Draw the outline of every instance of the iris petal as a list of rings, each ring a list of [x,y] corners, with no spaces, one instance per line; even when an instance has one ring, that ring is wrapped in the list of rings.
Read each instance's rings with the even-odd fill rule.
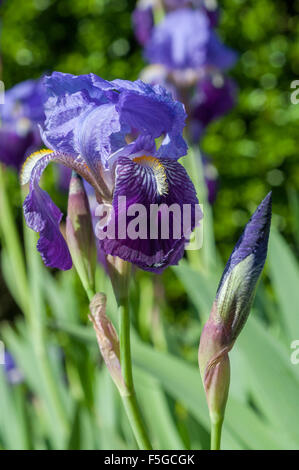
[[[206,57],[206,46],[209,35],[209,28],[207,16],[202,12],[186,8],[169,13],[165,16],[164,20],[154,28],[151,38],[146,45],[145,54],[150,63],[155,63],[162,64],[171,69],[197,68],[205,65]]]
[[[153,139],[164,135],[165,137],[158,152],[159,156],[177,159],[187,153],[187,146],[182,136],[182,132],[185,125],[185,121],[186,115],[184,107],[180,102],[174,101],[170,93],[164,88],[158,85],[153,86],[146,84],[139,80],[128,85],[126,81],[116,80],[113,83],[117,86],[121,93],[116,108],[119,113],[122,124],[127,123],[131,126],[132,130],[137,130],[142,136],[149,136]]]
[[[231,49],[223,44],[222,43],[217,35],[214,31],[211,31],[207,51],[207,62],[212,65],[222,70],[226,70],[234,66],[236,62],[237,58],[236,52]]]
[[[126,138],[128,134],[147,139],[151,142],[152,151],[154,139],[165,136],[159,155],[176,159],[186,154],[187,146],[182,136],[186,115],[182,104],[173,100],[170,94],[163,87],[148,85],[139,80],[132,82],[121,80],[107,82],[92,74],[79,77],[66,74],[54,73],[51,77],[46,77],[45,82],[49,95],[45,106],[46,112],[45,126],[42,132],[42,138],[46,145],[54,150],[74,155],[82,155],[95,176],[99,173],[99,166],[106,167],[110,165],[109,157],[127,146]],[[125,156],[130,153],[125,151]]]
[[[78,145],[75,132],[78,122],[83,113],[85,115],[96,106],[91,102],[87,92],[85,91],[80,91],[70,95],[51,97],[47,101],[45,107],[46,117],[45,126],[41,133],[44,144],[53,149],[53,150],[70,153],[77,156],[79,153]]]
[[[173,121],[173,114],[166,103],[161,102],[156,99],[152,99],[150,96],[146,96],[128,91],[121,94],[117,107],[122,119],[130,124],[133,129],[137,129],[144,134],[149,134],[156,138],[171,129]]]
[[[88,162],[91,168],[94,157],[95,148],[89,142],[87,149],[87,144],[82,138],[82,134],[81,129],[85,119],[90,120],[89,116],[99,109],[105,109],[105,105],[111,100],[110,91],[114,88],[110,83],[93,74],[77,76],[55,72],[51,76],[45,77],[44,83],[48,93],[48,99],[45,105],[46,119],[44,128],[42,131],[42,137],[45,144],[54,150],[69,153],[75,155],[82,155]],[[82,153],[82,147],[91,152],[91,156],[88,152],[86,155]],[[92,142],[98,144],[99,140],[95,140],[95,133],[92,138]],[[94,130],[95,132],[100,128],[99,123]],[[116,130],[111,129],[109,135]]]
[[[24,213],[26,222],[28,227],[39,233],[40,237],[37,244],[37,248],[41,255],[46,266],[58,268],[64,270],[72,268],[72,260],[66,243],[59,229],[59,224],[62,218],[62,213],[52,201],[48,194],[37,185],[34,189],[33,187],[24,202]]]
[[[198,203],[194,187],[185,170],[179,163],[170,159],[158,159],[154,157],[139,157],[134,160],[122,157],[118,159],[116,170],[116,183],[113,201],[113,207],[115,215],[115,239],[106,238],[100,241],[101,248],[108,254],[120,257],[135,264],[143,269],[156,272],[160,272],[171,264],[176,264],[183,255],[185,242],[201,217],[195,208]],[[136,215],[127,215],[125,236],[119,234],[123,231],[124,213],[128,214],[128,210],[134,204],[141,204],[145,209],[139,220],[139,238],[133,239],[128,235],[130,223],[135,219]],[[156,237],[151,236],[150,229],[152,223],[150,214],[152,204],[160,205],[159,226]],[[162,237],[161,221],[167,217],[168,209],[175,203],[181,216],[179,219],[169,211],[169,237]],[[190,225],[185,229],[182,213],[183,205],[190,204],[191,210]],[[108,232],[111,227],[113,219],[108,224]],[[126,200],[123,205],[121,197],[125,196]]]
[[[145,55],[149,62],[164,65],[171,70],[196,69],[205,66],[215,66],[225,70],[233,66],[236,60],[236,54],[229,48],[223,45],[216,34],[211,28],[208,17],[204,11],[188,8],[184,8],[168,13],[164,18],[164,20],[154,27],[151,37],[146,44],[145,51]]]
[[[69,95],[75,93],[79,91],[84,90],[88,91],[89,95],[93,98],[101,99],[103,95],[103,90],[109,90],[112,88],[111,83],[92,73],[78,76],[70,74],[58,72],[53,72],[51,76],[45,76],[44,83],[47,89],[49,96],[56,96],[54,97]]]
[[[27,224],[31,229],[41,234],[37,244],[37,248],[41,255],[44,262],[47,266],[66,270],[72,268],[72,260],[66,243],[60,231],[59,226],[62,218],[62,214],[46,192],[40,188],[38,183],[45,168],[52,161],[61,163],[74,169],[89,181],[92,181],[85,164],[80,159],[74,160],[73,157],[48,150],[43,150],[32,155],[25,161],[21,174],[21,184],[25,184],[29,182],[29,193],[26,198],[23,206],[25,219]]]
[[[104,104],[101,106],[97,106],[83,115],[82,118],[78,122],[76,131],[77,141],[77,149],[79,154],[83,155],[90,168],[97,174],[99,161],[105,168],[109,157],[114,150],[113,142],[110,138],[112,134],[118,134],[121,128],[118,114],[113,104]],[[125,141],[123,137],[122,145],[125,145]],[[119,139],[116,140],[119,146]]]

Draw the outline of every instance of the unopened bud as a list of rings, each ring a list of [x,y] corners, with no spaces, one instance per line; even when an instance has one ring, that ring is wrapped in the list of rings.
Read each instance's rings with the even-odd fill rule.
[[[230,365],[228,353],[232,346],[230,343],[224,324],[215,320],[213,313],[216,307],[214,302],[210,317],[203,329],[200,342],[198,359],[201,374],[206,394],[210,415],[213,422],[221,421],[223,418],[228,395],[230,379]]]
[[[69,249],[75,266],[82,283],[87,292],[92,292],[94,284],[94,274],[96,258],[96,249],[90,209],[88,200],[81,177],[73,171],[69,188],[68,213],[66,223],[66,236]]]
[[[102,292],[95,295],[90,304],[90,308],[91,314],[89,318],[92,322],[95,330],[99,347],[103,358],[114,382],[118,388],[122,397],[128,394],[126,386],[121,372],[119,339],[116,331],[111,321],[106,315],[106,296]]]
[[[269,193],[256,210],[244,230],[232,253],[223,273],[209,319],[204,327],[201,337],[199,349],[199,366],[206,393],[210,414],[212,421],[217,422],[223,419],[229,389],[230,373],[230,367],[228,354],[245,323],[247,319],[254,299],[257,283],[260,276],[266,259],[271,219],[271,193]]]

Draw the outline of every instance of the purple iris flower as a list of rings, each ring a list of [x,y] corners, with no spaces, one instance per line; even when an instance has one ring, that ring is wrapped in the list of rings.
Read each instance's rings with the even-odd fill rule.
[[[145,45],[148,40],[150,39],[152,31],[154,25],[153,6],[151,1],[139,1],[134,11],[132,19],[136,38],[141,45]]]
[[[206,76],[198,82],[195,95],[190,105],[191,132],[194,140],[198,140],[207,126],[214,120],[219,118],[231,110],[235,104],[237,92],[237,87],[235,83],[231,78],[218,74]]]
[[[183,255],[185,242],[201,217],[197,209],[197,199],[194,187],[186,172],[177,160],[187,152],[187,146],[182,136],[185,118],[185,112],[182,104],[173,100],[168,92],[160,86],[151,86],[139,80],[135,82],[116,80],[109,82],[93,74],[77,76],[56,72],[43,80],[49,97],[45,105],[46,121],[41,133],[44,142],[50,150],[41,151],[28,158],[24,165],[21,178],[23,184],[29,182],[29,193],[24,202],[24,213],[28,226],[40,234],[37,247],[46,265],[63,269],[71,269],[72,261],[68,248],[59,228],[62,215],[47,193],[38,186],[42,172],[50,161],[61,163],[79,173],[94,189],[98,202],[110,205],[116,215],[116,225],[125,211],[133,204],[139,204],[147,208],[151,204],[164,204],[159,217],[161,221],[165,214],[165,207],[176,203],[181,209],[185,204],[191,207],[190,224],[179,239],[173,233],[178,223],[173,215],[170,219],[169,237],[165,239],[158,234],[157,238],[146,237],[133,240],[126,234],[122,237],[118,231],[113,239],[107,238],[99,240],[100,250],[135,264],[143,269],[158,272],[171,264],[176,264]],[[108,219],[107,228],[113,222]],[[125,199],[125,207],[120,203]],[[129,216],[127,225],[132,221]],[[146,219],[143,224],[150,221]]]
[[[159,7],[159,2],[155,0],[139,0],[134,11],[133,12],[132,19],[135,35],[139,43],[143,46],[150,40],[154,25],[154,9]],[[217,26],[219,19],[219,10],[216,2],[212,2],[212,5],[204,0],[164,0],[163,3],[164,7],[167,12],[188,7],[200,8],[205,12],[209,21],[209,24],[212,28]]]
[[[173,11],[166,15],[163,21],[154,28],[151,38],[146,45],[145,51],[145,55],[149,62],[161,64],[167,67],[171,70],[192,68],[197,69],[203,67],[215,67],[219,69],[224,70],[231,68],[234,64],[236,60],[236,53],[229,48],[223,45],[215,32],[211,29],[208,17],[204,10],[194,10],[190,8],[186,8]]]
[[[17,169],[19,169],[26,156],[41,145],[41,140],[38,128],[38,124],[43,122],[44,118],[43,103],[43,94],[40,80],[28,80],[17,85],[5,93],[5,103],[0,106],[0,117],[1,121],[0,134],[0,161]]]
[[[23,382],[24,380],[23,374],[17,366],[13,357],[8,351],[5,351],[4,360],[4,367],[5,373],[7,380],[10,384],[15,385]]]
[[[211,28],[217,26],[219,19],[219,10],[217,2],[218,1],[212,0],[164,0],[163,1],[165,8],[169,10],[173,10],[187,7],[202,8],[206,13],[209,19],[210,24]]]

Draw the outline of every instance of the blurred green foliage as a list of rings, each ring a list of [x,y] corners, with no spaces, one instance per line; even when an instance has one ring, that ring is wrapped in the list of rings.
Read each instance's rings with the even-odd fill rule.
[[[203,151],[212,156],[220,176],[220,190],[214,209],[217,246],[226,258],[249,215],[268,191],[273,188],[275,224],[284,231],[289,245],[274,230],[271,240],[267,270],[269,279],[259,285],[254,313],[232,354],[232,386],[224,433],[224,448],[298,448],[298,368],[290,363],[290,342],[296,337],[299,267],[288,245],[299,250],[299,170],[297,154],[299,107],[290,102],[290,83],[299,77],[299,1],[267,0],[222,0],[220,32],[225,43],[239,51],[240,59],[232,73],[239,85],[240,92],[238,105],[228,116],[210,126],[202,145]],[[14,256],[4,244],[1,254],[1,272],[10,293],[5,290],[1,279],[1,317],[13,320],[10,325],[1,321],[1,335],[25,376],[25,382],[10,388],[0,371],[0,448],[131,448],[136,446],[116,393],[100,361],[93,331],[86,324],[87,300],[74,270],[52,276],[35,251],[36,235],[22,228],[19,187],[16,174],[6,171],[8,198],[13,207],[20,234],[32,238],[29,251],[28,278],[34,280],[28,293],[34,308],[25,314],[29,318],[14,317],[22,308],[11,263]],[[207,448],[209,427],[206,407],[197,366],[197,350],[200,333],[213,299],[222,268],[221,262],[210,253],[209,268],[196,272],[183,260],[179,267],[167,270],[161,277],[137,272],[131,295],[134,328],[132,339],[137,392],[156,448]],[[77,74],[93,72],[105,78],[136,79],[144,64],[141,50],[134,38],[131,26],[131,14],[136,0],[6,0],[0,10],[2,15],[2,76],[7,88],[23,80],[56,70]],[[48,367],[57,384],[58,400],[66,416],[56,416],[51,388],[40,364],[48,351],[49,355]],[[48,169],[44,183],[59,207],[66,209],[66,195],[55,191],[55,168]],[[98,266],[98,286],[108,294],[108,312],[116,324],[114,300],[108,282]]]
[[[3,30],[2,39],[3,73],[4,81],[7,87],[27,78],[37,77],[41,74],[55,70],[77,74],[93,72],[109,79],[120,77],[134,78],[138,75],[140,68],[140,53],[134,38],[131,26],[131,15],[135,0],[31,0],[24,2],[17,0],[13,0],[5,3],[2,9],[3,13]]]
[[[220,4],[221,10],[220,33],[225,43],[239,52],[239,61],[232,73],[238,83],[240,91],[238,105],[228,116],[214,123],[210,126],[202,144],[203,151],[212,156],[220,175],[220,189],[215,208],[215,221],[216,239],[223,254],[227,256],[249,214],[270,189],[274,190],[274,213],[279,214],[278,222],[291,244],[296,221],[294,214],[288,203],[290,198],[294,202],[294,193],[299,189],[298,142],[297,124],[299,117],[299,107],[290,103],[290,84],[299,74],[299,1],[290,2],[266,0],[223,0]],[[3,78],[7,88],[22,80],[56,70],[77,74],[93,72],[107,79],[119,78],[136,80],[144,64],[141,50],[134,37],[131,24],[131,15],[136,0],[29,0],[25,2],[18,0],[8,0],[2,8],[3,18],[2,46]]]

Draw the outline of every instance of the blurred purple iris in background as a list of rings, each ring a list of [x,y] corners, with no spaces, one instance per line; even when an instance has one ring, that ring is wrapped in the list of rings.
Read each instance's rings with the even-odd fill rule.
[[[235,103],[237,94],[237,87],[234,81],[225,75],[226,71],[234,65],[237,57],[235,52],[223,44],[213,28],[218,25],[219,13],[217,2],[212,0],[164,0],[160,2],[147,2],[147,6],[151,11],[152,19],[154,9],[161,10],[162,5],[165,14],[161,21],[147,29],[148,22],[145,22],[139,10],[144,2],[138,2],[134,15],[135,34],[138,36],[142,30],[147,32],[142,41],[145,56],[151,64],[142,71],[141,76],[146,83],[163,85],[172,95],[176,99],[184,103],[188,118],[187,134],[190,142],[194,145],[200,142],[208,125],[214,120],[219,118],[231,110]],[[215,178],[210,179],[205,172],[208,166],[202,157],[203,168],[208,191],[208,200],[213,203],[216,194],[217,182]],[[218,173],[215,168],[214,175]]]
[[[150,63],[156,63],[164,65],[171,70],[179,70],[191,68],[196,69],[203,67],[215,67],[222,70],[226,70],[232,67],[236,60],[236,56],[235,52],[223,45],[217,35],[210,26],[208,17],[204,11],[199,9],[195,10],[188,8],[184,8],[168,13],[162,21],[154,28],[150,39],[147,43],[145,49],[145,55]]]
[[[5,92],[5,100],[4,104],[0,105],[0,117],[1,121],[0,134],[0,161],[8,165],[19,169],[27,155],[40,147],[41,141],[38,125],[42,123],[44,119],[42,86],[40,81],[28,80],[17,85],[11,89]]]
[[[165,0],[161,1],[155,0],[139,0],[133,13],[133,25],[135,34],[138,41],[143,45],[149,40],[154,26],[154,10],[163,6],[166,12],[168,12],[188,7],[198,8],[205,12],[209,21],[209,25],[213,27],[217,26],[219,19],[219,8],[216,0]]]
[[[42,79],[37,80],[30,80],[19,83],[9,90],[4,95],[4,104],[0,105],[0,161],[4,164],[19,170],[27,156],[41,147],[42,141],[39,128],[43,123],[45,119],[44,104],[46,97],[42,83]],[[59,165],[58,178],[58,185],[61,190],[67,191],[70,180],[71,170]]]
[[[140,44],[144,46],[151,36],[152,31],[154,24],[153,10],[152,5],[152,0],[143,0],[137,3],[139,4],[133,13],[133,25],[136,37]]]
[[[12,355],[7,351],[5,351],[4,360],[4,367],[5,375],[7,379],[8,382],[13,385],[16,385],[23,382],[24,381],[24,377],[22,373],[19,368],[18,368]]]
[[[175,203],[181,208],[188,203],[192,208],[192,214],[187,232],[189,236],[201,216],[195,209],[198,201],[193,185],[186,172],[176,160],[187,153],[187,146],[182,136],[186,116],[182,104],[173,100],[170,94],[161,86],[151,86],[140,81],[133,82],[118,80],[108,82],[93,74],[77,76],[56,72],[43,80],[49,97],[45,106],[46,119],[42,135],[43,140],[49,149],[33,155],[27,159],[22,172],[22,184],[29,182],[29,193],[24,203],[24,213],[28,226],[41,234],[37,246],[46,265],[68,270],[73,264],[65,241],[59,230],[62,214],[49,197],[38,185],[42,172],[50,161],[61,163],[79,173],[94,189],[98,202],[110,204],[117,218],[133,204],[141,204],[146,208],[152,204],[170,206]],[[159,238],[134,239],[117,236],[113,239],[99,240],[101,250],[135,264],[143,269],[158,272],[171,264],[176,264],[183,255],[184,247],[188,236],[174,237],[175,218],[171,217],[170,236],[166,239]],[[126,197],[126,204],[124,208],[118,204],[121,197]]]
[[[203,78],[197,83],[195,93],[190,103],[190,115],[191,139],[194,141],[198,141],[206,128],[212,121],[224,115],[232,109],[236,101],[237,89],[235,82],[230,78],[217,73],[213,75],[208,75]]]

